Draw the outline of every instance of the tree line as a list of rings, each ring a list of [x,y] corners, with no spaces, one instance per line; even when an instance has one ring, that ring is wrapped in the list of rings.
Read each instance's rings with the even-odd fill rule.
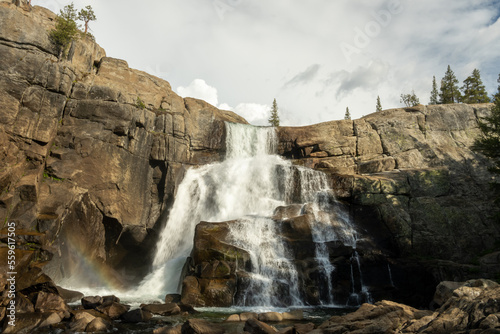
[[[482,103],[487,103],[491,102],[485,87],[482,81],[479,69],[474,69],[471,75],[464,80],[461,87],[458,86],[459,82],[449,64],[447,70],[443,78],[442,77],[439,92],[435,76],[433,76],[430,100],[429,104],[432,105],[442,104],[463,103],[469,104]],[[404,103],[408,107],[414,106],[419,104],[419,100],[413,90],[411,94],[401,94],[401,103]]]
[[[481,78],[480,72],[478,69],[474,69],[471,75],[464,80],[461,87],[458,86],[459,82],[452,70],[449,64],[447,70],[441,81],[439,91],[435,76],[433,76],[430,100],[429,104],[432,105],[442,104],[463,103],[469,104],[484,103],[490,103],[491,101]],[[412,107],[420,104],[420,100],[412,89],[411,93],[400,95],[400,103],[404,104],[407,107]],[[382,111],[380,98],[378,95],[376,105],[376,111]],[[350,119],[350,114],[345,113],[345,119]]]

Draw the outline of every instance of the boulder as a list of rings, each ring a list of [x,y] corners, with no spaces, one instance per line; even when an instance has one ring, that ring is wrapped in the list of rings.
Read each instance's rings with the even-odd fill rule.
[[[186,305],[206,307],[216,306],[217,307],[228,307],[232,305],[236,287],[236,278],[234,277],[227,279],[222,279],[216,278],[210,279],[198,278],[194,276],[188,276],[183,280],[182,287],[182,297],[181,302]]]
[[[121,320],[125,323],[135,323],[148,321],[152,318],[153,314],[150,312],[145,310],[139,309],[135,309],[125,313],[121,316]]]
[[[182,326],[181,330],[183,334],[221,334],[225,333],[224,328],[217,324],[208,322],[208,321],[201,319],[188,319]]]
[[[265,323],[258,320],[254,318],[250,318],[245,322],[244,331],[245,331],[251,334],[270,334],[279,332],[274,328],[275,327],[270,326]]]
[[[264,313],[260,313],[258,316],[258,320],[264,322],[279,322],[283,321],[283,315],[277,312],[266,312]]]
[[[50,313],[45,313],[46,318],[41,321],[38,326],[38,328],[41,328],[46,327],[60,323],[64,319],[57,313],[52,313],[48,312]]]
[[[165,304],[150,304],[141,306],[141,310],[154,314],[164,316],[176,315],[181,313],[181,309],[178,304],[172,303],[167,303]]]
[[[181,324],[180,324],[176,326],[167,326],[155,329],[153,332],[155,334],[181,334],[183,325]]]
[[[81,299],[82,306],[86,309],[94,309],[103,304],[103,298],[100,296],[86,296]]]
[[[88,324],[85,331],[88,332],[106,332],[113,328],[113,324],[108,321],[102,318],[95,318]]]
[[[41,291],[37,294],[36,301],[34,306],[36,312],[54,312],[58,313],[61,318],[69,318],[71,314],[68,306],[60,296],[52,293],[48,293]]]
[[[57,290],[59,294],[63,299],[66,303],[70,303],[75,302],[82,299],[84,296],[81,292],[72,290],[70,290],[57,286]]]
[[[97,318],[96,316],[86,311],[82,311],[80,312],[76,312],[71,320],[69,327],[72,332],[84,332],[90,322]]]
[[[298,321],[303,320],[304,316],[304,314],[303,310],[299,310],[299,309],[297,310],[292,310],[288,312],[283,312],[282,314],[283,320],[291,320]]]
[[[241,321],[245,321],[245,322],[250,319],[255,318],[253,319],[258,319],[259,315],[257,313],[249,312],[244,312],[240,314],[240,317]]]
[[[130,306],[122,304],[115,302],[108,302],[97,307],[96,310],[106,315],[112,319],[114,319],[112,320],[118,319],[130,309]]]
[[[436,291],[434,295],[433,302],[434,304],[438,306],[438,307],[443,305],[447,300],[453,296],[453,291],[460,287],[465,285],[465,282],[461,282],[443,281],[436,287]]]
[[[312,323],[306,323],[304,324],[296,324],[294,325],[295,333],[298,334],[303,334],[308,333],[314,330],[315,329],[315,325]]]
[[[228,316],[225,321],[226,322],[239,322],[241,321],[240,316],[239,314],[233,314],[229,316]]]
[[[35,311],[34,305],[32,303],[27,297],[22,294],[23,293],[17,292],[19,293],[16,293],[15,303],[16,307],[16,313],[30,313]]]
[[[109,295],[107,296],[103,296],[102,299],[102,304],[106,305],[107,304],[114,302],[116,303],[120,303],[120,299],[117,297],[113,295]]]

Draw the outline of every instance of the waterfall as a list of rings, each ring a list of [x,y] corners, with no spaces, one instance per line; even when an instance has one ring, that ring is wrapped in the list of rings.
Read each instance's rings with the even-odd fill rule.
[[[297,271],[293,263],[291,255],[284,242],[280,238],[281,232],[277,230],[275,222],[269,218],[259,217],[246,217],[231,226],[231,243],[247,251],[251,255],[252,270],[249,274],[246,289],[240,293],[241,296],[237,302],[242,306],[262,305],[267,306],[277,306],[302,305],[299,290]]]
[[[137,291],[142,294],[159,295],[178,292],[182,268],[193,247],[195,227],[200,221],[219,222],[235,220],[230,226],[229,242],[250,254],[252,268],[247,277],[241,279],[247,290],[240,291],[237,303],[248,306],[279,306],[302,305],[299,277],[293,255],[282,236],[275,221],[271,219],[276,208],[295,203],[302,204],[301,215],[310,215],[312,237],[315,244],[315,260],[321,269],[326,291],[321,303],[330,305],[334,303],[332,280],[336,268],[330,263],[330,256],[327,244],[332,241],[338,241],[355,249],[356,234],[347,214],[337,208],[331,200],[332,196],[324,173],[296,166],[276,155],[277,141],[275,128],[226,123],[226,159],[222,162],[189,169],[178,188],[175,200],[158,241],[152,272],[144,279]]]
[[[153,270],[143,281],[138,290],[153,295],[178,292],[179,282],[182,266],[192,250],[195,227],[200,221],[219,222],[232,220],[251,215],[270,216],[276,207],[284,204],[284,196],[279,189],[278,166],[289,166],[288,162],[273,154],[276,149],[276,136],[274,128],[260,127],[226,123],[226,138],[227,154],[226,159],[222,162],[189,169],[179,187],[167,221],[160,235],[153,263]]]

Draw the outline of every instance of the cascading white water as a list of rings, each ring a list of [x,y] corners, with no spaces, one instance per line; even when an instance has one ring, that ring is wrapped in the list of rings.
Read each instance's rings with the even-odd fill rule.
[[[289,299],[286,304],[291,305],[302,305],[299,289],[297,271],[292,261],[292,257],[281,237],[281,233],[277,230],[275,222],[269,218],[252,216],[240,219],[235,223],[231,225],[231,238],[230,242],[236,246],[247,251],[251,255],[252,271],[248,274],[250,275],[248,285],[245,291],[241,293],[241,297],[238,302],[242,306],[254,305],[277,306],[284,303],[285,299]]]
[[[277,166],[288,166],[288,162],[273,154],[276,148],[276,136],[273,128],[258,127],[226,123],[226,137],[227,155],[225,161],[196,168],[189,169],[180,185],[168,219],[158,241],[156,254],[153,263],[154,270],[142,282],[139,291],[158,295],[178,292],[181,269],[193,246],[195,227],[201,221],[221,222],[251,215],[269,216],[277,206],[284,205],[284,196],[279,189],[279,180]]]
[[[241,293],[240,305],[278,306],[286,295],[288,305],[302,305],[300,294],[298,274],[291,254],[276,228],[276,224],[269,218],[277,207],[293,203],[309,203],[303,207],[302,214],[311,213],[314,219],[311,224],[313,240],[316,244],[316,260],[327,282],[329,297],[323,304],[332,304],[332,275],[335,268],[330,264],[327,242],[338,241],[355,249],[356,238],[354,229],[342,212],[333,209],[327,200],[322,200],[321,194],[328,193],[328,183],[323,173],[306,168],[294,166],[276,155],[277,138],[273,128],[226,123],[226,159],[222,162],[189,169],[179,187],[168,219],[158,241],[152,272],[145,278],[135,293],[139,295],[161,296],[165,294],[178,292],[182,266],[192,250],[195,227],[200,221],[217,222],[238,220],[230,226],[230,236],[232,244],[247,251],[251,255],[252,270],[249,274],[248,289],[251,293]]]

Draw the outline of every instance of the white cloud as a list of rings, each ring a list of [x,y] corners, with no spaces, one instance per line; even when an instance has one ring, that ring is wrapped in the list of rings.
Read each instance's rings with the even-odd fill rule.
[[[271,107],[269,105],[253,103],[240,103],[234,108],[234,112],[243,117],[251,124],[256,125],[268,125],[268,119],[270,115],[270,111]]]
[[[177,93],[182,97],[191,97],[201,99],[217,107],[218,101],[218,96],[217,89],[209,85],[202,79],[195,79],[186,87],[179,86],[177,89]]]
[[[147,5],[139,6],[133,0],[74,0],[76,8],[81,8],[90,3],[98,18],[90,26],[93,34],[109,56],[127,60],[131,67],[151,71],[169,81],[181,95],[190,95],[207,101],[224,109],[234,108],[248,118],[265,124],[267,120],[262,106],[269,106],[275,97],[280,106],[282,124],[301,125],[343,118],[346,106],[350,107],[353,119],[373,112],[377,95],[381,98],[384,108],[399,107],[399,94],[410,92],[413,88],[422,102],[428,103],[433,74],[439,82],[450,64],[461,83],[477,67],[490,94],[496,91],[500,57],[500,8],[498,0],[362,0],[342,1],[320,0],[309,2],[298,0],[259,1],[239,0],[201,0],[179,1],[149,0]],[[360,52],[350,55],[350,63],[341,50],[343,43],[355,46]],[[55,4],[68,5],[73,0],[32,0],[35,5]],[[359,30],[369,33],[370,43],[360,43]],[[400,3],[401,10],[393,11],[390,16],[379,16],[389,11],[393,3]],[[223,14],[213,3],[228,5]],[[191,82],[194,78],[202,78],[206,81]],[[116,8],[121,8],[120,15],[116,15]]]

